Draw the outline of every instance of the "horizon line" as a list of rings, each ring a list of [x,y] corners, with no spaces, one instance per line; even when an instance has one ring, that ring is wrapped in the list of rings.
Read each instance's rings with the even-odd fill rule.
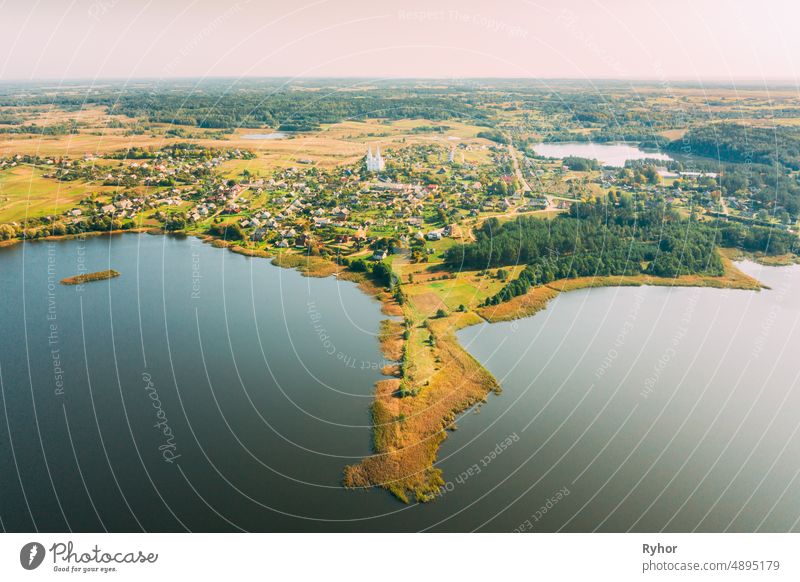
[[[609,76],[587,77],[533,76],[497,76],[483,75],[459,77],[394,75],[390,76],[364,75],[238,75],[181,75],[165,77],[143,75],[134,77],[117,76],[93,77],[84,76],[21,78],[0,79],[0,84],[15,83],[89,82],[94,83],[113,81],[117,82],[156,81],[180,81],[197,80],[202,81],[225,80],[268,80],[295,81],[328,80],[395,81],[435,81],[453,83],[468,81],[532,81],[607,82],[632,83],[640,82],[656,84],[670,82],[696,84],[710,83],[719,84],[726,83],[769,84],[776,83],[800,86],[800,80],[789,77],[710,77],[696,78],[675,76],[671,77],[615,77]]]

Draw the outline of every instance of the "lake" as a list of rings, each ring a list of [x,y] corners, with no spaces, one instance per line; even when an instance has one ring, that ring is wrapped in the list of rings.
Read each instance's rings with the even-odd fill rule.
[[[540,143],[533,146],[534,151],[539,155],[548,158],[556,158],[560,159],[572,156],[597,160],[602,166],[623,167],[628,160],[653,159],[668,161],[673,158],[660,152],[642,150],[634,145],[623,143],[564,142],[551,142],[549,143]]]
[[[270,140],[283,139],[288,137],[288,134],[284,132],[272,132],[270,133],[261,133],[245,134],[241,136],[243,139],[260,140]]]
[[[504,393],[462,416],[440,451],[439,464],[448,486],[435,503],[404,505],[383,491],[351,491],[340,488],[342,468],[370,452],[370,401],[383,362],[375,335],[382,317],[378,304],[347,281],[311,278],[187,238],[129,234],[55,242],[37,242],[0,249],[0,393],[0,522],[6,531],[513,531],[648,531],[789,530],[800,515],[797,368],[800,267],[765,268],[745,263],[745,268],[773,288],[759,293],[708,289],[614,288],[579,291],[560,296],[535,317],[509,323],[476,326],[459,332],[462,343],[500,379]],[[57,284],[62,277],[109,268],[120,270],[120,277],[75,288]]]

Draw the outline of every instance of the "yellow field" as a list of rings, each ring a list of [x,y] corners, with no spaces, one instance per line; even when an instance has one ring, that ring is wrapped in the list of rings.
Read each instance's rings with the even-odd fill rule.
[[[64,110],[53,106],[37,106],[29,108],[30,111],[26,113],[26,122],[38,126],[43,126],[73,121],[93,127],[106,127],[111,120],[115,120],[123,122],[129,122],[133,120],[123,115],[108,115],[106,106],[95,106],[83,108],[79,110],[73,111]]]
[[[364,155],[366,142],[385,149],[423,143],[437,143],[445,147],[458,143],[470,142],[474,147],[463,153],[464,160],[475,163],[489,162],[489,152],[482,147],[485,140],[474,138],[481,128],[456,121],[442,123],[419,119],[390,122],[371,120],[364,122],[350,121],[324,126],[319,131],[277,140],[255,140],[243,138],[247,134],[273,131],[268,129],[240,129],[223,138],[191,138],[192,142],[208,147],[246,149],[257,154],[253,160],[228,160],[219,167],[225,178],[238,178],[244,170],[261,177],[269,177],[274,170],[308,163],[325,167],[356,163]],[[46,125],[73,119],[87,125],[74,135],[48,136],[29,134],[0,134],[0,157],[21,154],[78,157],[88,154],[98,155],[134,147],[150,147],[155,149],[188,139],[165,136],[165,131],[173,127],[167,124],[153,124],[151,132],[141,135],[125,135],[127,129],[107,127],[113,119],[131,122],[127,117],[107,115],[103,107],[72,112],[44,106],[18,109],[31,123]],[[42,178],[40,173],[27,166],[0,172],[0,223],[59,213],[69,209],[90,192],[106,192],[114,190],[80,183],[60,183]],[[427,125],[448,127],[446,133],[413,133],[414,128]],[[214,132],[192,128],[193,134],[210,135]],[[117,164],[119,161],[97,160],[97,164]]]
[[[411,145],[421,143],[438,143],[446,147],[467,141],[479,146],[463,154],[466,162],[487,162],[489,153],[480,147],[486,141],[475,137],[481,128],[457,121],[437,122],[418,119],[386,122],[380,120],[348,121],[324,126],[317,132],[300,134],[286,139],[264,140],[245,139],[244,135],[274,131],[267,128],[257,129],[239,129],[222,139],[212,138],[191,138],[192,142],[208,147],[246,149],[256,153],[257,159],[228,162],[222,171],[230,175],[237,174],[246,168],[255,173],[296,166],[304,159],[325,167],[354,163],[364,155],[366,143],[384,148],[400,145]],[[163,132],[174,127],[167,124],[155,124],[151,132],[140,135],[125,135],[125,128],[108,128],[109,121],[120,116],[108,116],[101,108],[72,112],[44,108],[35,113],[35,121],[45,124],[76,119],[91,125],[73,135],[53,136],[4,134],[0,135],[0,156],[19,154],[37,154],[43,156],[81,156],[85,154],[100,154],[133,147],[147,147],[160,148],[172,143],[187,141],[187,138],[165,136]],[[412,133],[414,128],[427,125],[448,126],[448,130],[442,134],[424,134]],[[214,132],[191,128],[192,133],[209,134]]]

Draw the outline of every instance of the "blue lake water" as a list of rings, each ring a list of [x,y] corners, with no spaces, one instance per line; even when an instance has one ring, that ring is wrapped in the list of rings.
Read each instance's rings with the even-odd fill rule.
[[[798,425],[800,417],[797,364],[800,269],[745,266],[773,288],[759,293],[705,289],[628,288],[598,289],[564,294],[537,316],[516,322],[472,327],[458,333],[462,343],[500,379],[504,393],[462,416],[442,448],[438,464],[449,484],[435,503],[404,505],[383,491],[349,491],[340,486],[343,467],[371,451],[369,406],[382,362],[376,335],[382,315],[377,303],[348,282],[311,278],[190,239],[132,234],[52,243],[40,242],[0,249],[0,522],[7,531],[451,531],[734,530],[787,531],[800,514]],[[122,276],[74,288],[57,284],[62,277],[112,267]]]
[[[262,133],[246,134],[242,135],[242,139],[263,140],[274,140],[287,138],[288,134],[284,132],[273,132],[269,133]]]
[[[673,158],[665,154],[654,151],[647,151],[640,149],[634,145],[622,143],[563,142],[537,143],[533,148],[538,155],[549,158],[562,158],[572,156],[597,160],[602,166],[624,167],[626,160],[653,159],[668,161]]]

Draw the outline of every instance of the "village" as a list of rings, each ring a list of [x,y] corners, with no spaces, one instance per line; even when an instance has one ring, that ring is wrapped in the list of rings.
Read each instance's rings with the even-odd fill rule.
[[[462,232],[454,224],[483,214],[507,212],[522,204],[520,193],[499,197],[485,195],[490,181],[511,181],[488,165],[455,162],[455,146],[449,152],[437,146],[415,146],[393,152],[388,166],[379,151],[374,159],[370,150],[361,164],[325,170],[308,164],[286,168],[264,176],[253,163],[253,170],[245,169],[235,178],[225,179],[216,169],[227,160],[248,160],[253,155],[239,150],[209,151],[197,147],[152,151],[113,152],[103,156],[85,156],[80,160],[19,155],[0,160],[0,171],[23,164],[46,169],[42,178],[64,183],[77,180],[116,189],[112,194],[91,193],[60,216],[33,217],[10,225],[27,238],[92,230],[112,230],[159,225],[167,231],[224,232],[227,237],[258,247],[282,249],[306,249],[318,254],[367,253],[363,248],[377,243],[373,257],[382,258],[399,246],[408,246],[415,241],[439,242]]]
[[[87,195],[60,215],[29,216],[27,220],[7,222],[0,231],[0,239],[25,238],[136,228],[159,228],[172,233],[209,234],[250,248],[278,252],[299,252],[328,257],[388,259],[401,249],[407,249],[412,262],[424,262],[440,256],[452,243],[470,241],[472,229],[491,216],[506,220],[525,213],[550,218],[566,210],[577,200],[607,197],[617,205],[621,196],[633,197],[644,206],[664,202],[686,214],[791,228],[789,219],[782,222],[769,214],[742,191],[722,197],[717,174],[706,172],[674,171],[655,160],[620,168],[572,166],[570,160],[543,159],[534,152],[480,138],[448,145],[437,144],[392,145],[381,153],[380,145],[365,144],[366,153],[358,163],[322,168],[299,156],[297,165],[265,171],[254,153],[241,148],[213,148],[179,142],[162,148],[132,148],[83,157],[18,155],[0,159],[0,172],[26,166],[40,170],[42,180],[62,184],[86,183]],[[464,159],[471,150],[482,150],[482,161]],[[222,171],[228,163],[237,163],[234,173]]]

